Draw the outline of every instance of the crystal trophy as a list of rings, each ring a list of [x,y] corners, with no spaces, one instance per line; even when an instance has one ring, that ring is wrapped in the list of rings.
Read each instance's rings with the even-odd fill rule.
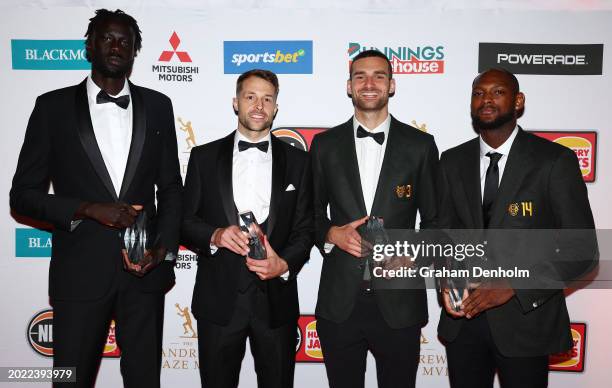
[[[262,260],[267,259],[267,254],[264,243],[264,234],[252,211],[245,211],[238,214],[244,225],[240,228],[248,235],[249,241],[248,245],[249,249],[249,253],[248,256],[253,259]]]
[[[125,229],[123,237],[124,249],[126,250],[129,261],[134,264],[139,264],[144,258],[146,251],[152,248],[156,242],[154,226],[153,222],[148,221],[146,212],[144,210],[139,212],[134,223],[129,227]]]

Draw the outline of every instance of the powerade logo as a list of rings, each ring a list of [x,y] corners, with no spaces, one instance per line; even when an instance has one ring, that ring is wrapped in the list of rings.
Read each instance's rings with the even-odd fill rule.
[[[15,252],[16,257],[42,257],[47,258],[51,257],[52,240],[50,232],[29,228],[17,228],[15,231]]]
[[[360,43],[351,42],[348,47],[349,65],[360,52],[371,49],[379,51],[386,55],[391,63],[393,74],[440,74],[444,73],[445,57],[444,50],[444,46],[438,45],[414,46],[381,46],[377,47]]]
[[[224,74],[241,74],[249,70],[256,69],[264,69],[272,71],[278,74],[313,74],[313,41],[224,41]]]
[[[92,66],[86,59],[85,40],[31,40],[11,39],[12,59],[12,68],[18,70],[89,70]]]
[[[538,74],[561,75],[602,75],[603,44],[533,44],[511,43],[479,43],[479,60],[478,71],[482,72],[492,67],[501,67],[515,74]]]

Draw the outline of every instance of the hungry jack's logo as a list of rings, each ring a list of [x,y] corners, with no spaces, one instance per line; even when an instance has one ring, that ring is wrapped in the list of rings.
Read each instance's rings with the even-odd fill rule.
[[[566,352],[549,356],[549,370],[553,371],[572,372],[584,372],[585,354],[586,332],[586,323],[571,323],[572,347]]]
[[[565,146],[571,149],[575,152],[578,159],[580,169],[585,182],[594,182],[596,178],[595,171],[596,167],[597,147],[597,132],[593,131],[545,131],[533,130],[532,133],[536,135]]]

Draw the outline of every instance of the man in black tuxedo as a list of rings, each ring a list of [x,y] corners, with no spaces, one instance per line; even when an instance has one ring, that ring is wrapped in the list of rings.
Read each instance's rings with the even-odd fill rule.
[[[49,293],[54,312],[54,367],[76,367],[77,387],[89,387],[94,385],[111,318],[115,318],[117,342],[122,351],[121,370],[126,387],[159,387],[164,299],[164,294],[174,283],[173,260],[178,249],[181,212],[181,184],[172,106],[169,98],[152,90],[136,86],[127,80],[136,54],[141,46],[141,35],[135,19],[119,10],[112,12],[101,8],[91,20],[86,35],[87,58],[92,64],[91,75],[80,84],[46,93],[38,97],[27,128],[10,194],[10,205],[16,213],[53,224],[53,246],[49,277]],[[141,208],[145,210],[152,222],[157,224],[157,244],[140,264],[132,264],[123,252],[122,230],[132,224]],[[54,194],[47,193],[51,181]],[[154,204],[157,186],[157,210]]]
[[[420,329],[428,320],[425,287],[410,289],[373,289],[371,268],[366,259],[366,249],[362,250],[362,240],[359,232],[369,215],[383,218],[385,229],[414,229],[417,209],[421,218],[420,228],[432,228],[436,221],[435,178],[439,153],[432,136],[398,121],[388,114],[388,99],[396,91],[390,63],[385,55],[375,50],[368,50],[359,54],[352,63],[347,88],[355,109],[355,115],[346,122],[315,137],[311,148],[314,180],[315,241],[324,257],[316,311],[317,325],[330,387],[363,388],[367,351],[371,350],[376,360],[379,387],[410,387],[415,385],[420,345]]]
[[[238,129],[226,137],[192,149],[185,183],[182,237],[186,245],[198,253],[198,266],[192,304],[192,310],[197,320],[201,380],[204,387],[237,387],[247,337],[249,337],[259,388],[292,387],[295,361],[296,328],[299,311],[296,277],[309,256],[313,243],[312,181],[309,155],[275,138],[270,132],[272,122],[277,112],[278,80],[275,74],[266,70],[251,70],[238,77],[233,107],[238,117]],[[248,239],[240,228],[239,213],[252,212],[266,236],[264,243],[268,257],[259,261],[249,257]]]
[[[527,256],[531,269],[544,268],[555,273],[556,280],[566,281],[577,277],[592,268],[597,261],[597,245],[589,230],[594,228],[594,221],[576,156],[570,149],[523,131],[516,123],[524,108],[525,98],[514,75],[502,69],[491,69],[477,76],[472,85],[471,112],[473,127],[480,136],[444,152],[441,157],[439,179],[439,227],[452,229],[532,229],[531,235],[546,236],[535,229],[582,229],[588,232],[580,243],[565,241],[567,249],[556,249],[556,260],[547,261],[553,250],[535,255],[528,252],[546,244],[545,238],[539,240],[518,256]],[[444,308],[437,331],[446,344],[451,387],[492,387],[496,369],[502,387],[546,387],[548,380],[548,355],[569,350],[572,345],[568,314],[562,289],[537,289],[521,286],[517,279],[487,279],[465,296],[460,311],[452,310],[447,287],[443,291]],[[526,284],[537,285],[547,276],[547,272],[537,271]],[[578,245],[583,256],[574,257]],[[564,234],[568,239],[574,232],[568,231]],[[509,245],[519,247],[517,240]],[[508,250],[501,256],[513,254]]]

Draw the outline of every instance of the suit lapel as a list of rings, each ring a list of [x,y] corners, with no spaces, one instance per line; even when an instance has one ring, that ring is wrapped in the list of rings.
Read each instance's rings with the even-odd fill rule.
[[[500,226],[504,218],[507,213],[506,208],[515,197],[522,181],[529,171],[529,166],[533,165],[532,162],[532,157],[529,151],[527,141],[527,136],[520,126],[517,135],[510,150],[500,185],[493,205],[492,214],[490,222],[490,228]]]
[[[223,140],[219,150],[217,170],[217,180],[223,207],[227,220],[230,225],[238,225],[238,217],[233,195],[232,178],[232,173],[233,151],[235,131],[223,139]]]
[[[129,83],[132,107],[132,120],[133,124],[131,144],[125,171],[119,197],[122,199],[125,195],[135,175],[138,164],[139,163],[146,135],[146,116],[145,105],[143,98],[138,89],[131,83]]]
[[[271,135],[272,157],[272,182],[270,204],[266,235],[271,236],[278,213],[283,209],[279,209],[281,196],[284,189],[284,180],[286,169],[286,154],[279,140],[273,135]]]
[[[76,99],[76,112],[79,138],[84,149],[94,169],[114,201],[118,200],[112,181],[108,172],[96,140],[91,120],[86,85],[87,79],[77,86]]]
[[[367,214],[359,172],[359,167],[357,159],[355,141],[355,137],[352,118],[344,124],[338,137],[338,146],[335,151],[337,154],[337,159],[341,162],[338,164],[344,168],[344,175],[348,181],[349,185],[347,189],[349,193],[354,197],[354,203],[358,206],[359,217],[363,216]]]
[[[475,138],[470,143],[465,156],[459,169],[459,173],[461,177],[461,182],[463,182],[465,194],[470,216],[472,217],[472,226],[477,229],[483,228],[482,197],[480,175],[480,149],[479,138]]]
[[[391,197],[388,192],[386,195],[383,191],[387,189],[387,187],[384,183],[390,181],[392,177],[394,168],[394,161],[397,160],[400,152],[407,152],[407,149],[401,150],[400,144],[406,144],[402,142],[397,141],[401,134],[393,117],[392,116],[388,135],[387,142],[375,193],[370,215],[380,216],[382,215],[381,211],[385,208],[386,203]],[[387,201],[383,202],[386,198]]]

